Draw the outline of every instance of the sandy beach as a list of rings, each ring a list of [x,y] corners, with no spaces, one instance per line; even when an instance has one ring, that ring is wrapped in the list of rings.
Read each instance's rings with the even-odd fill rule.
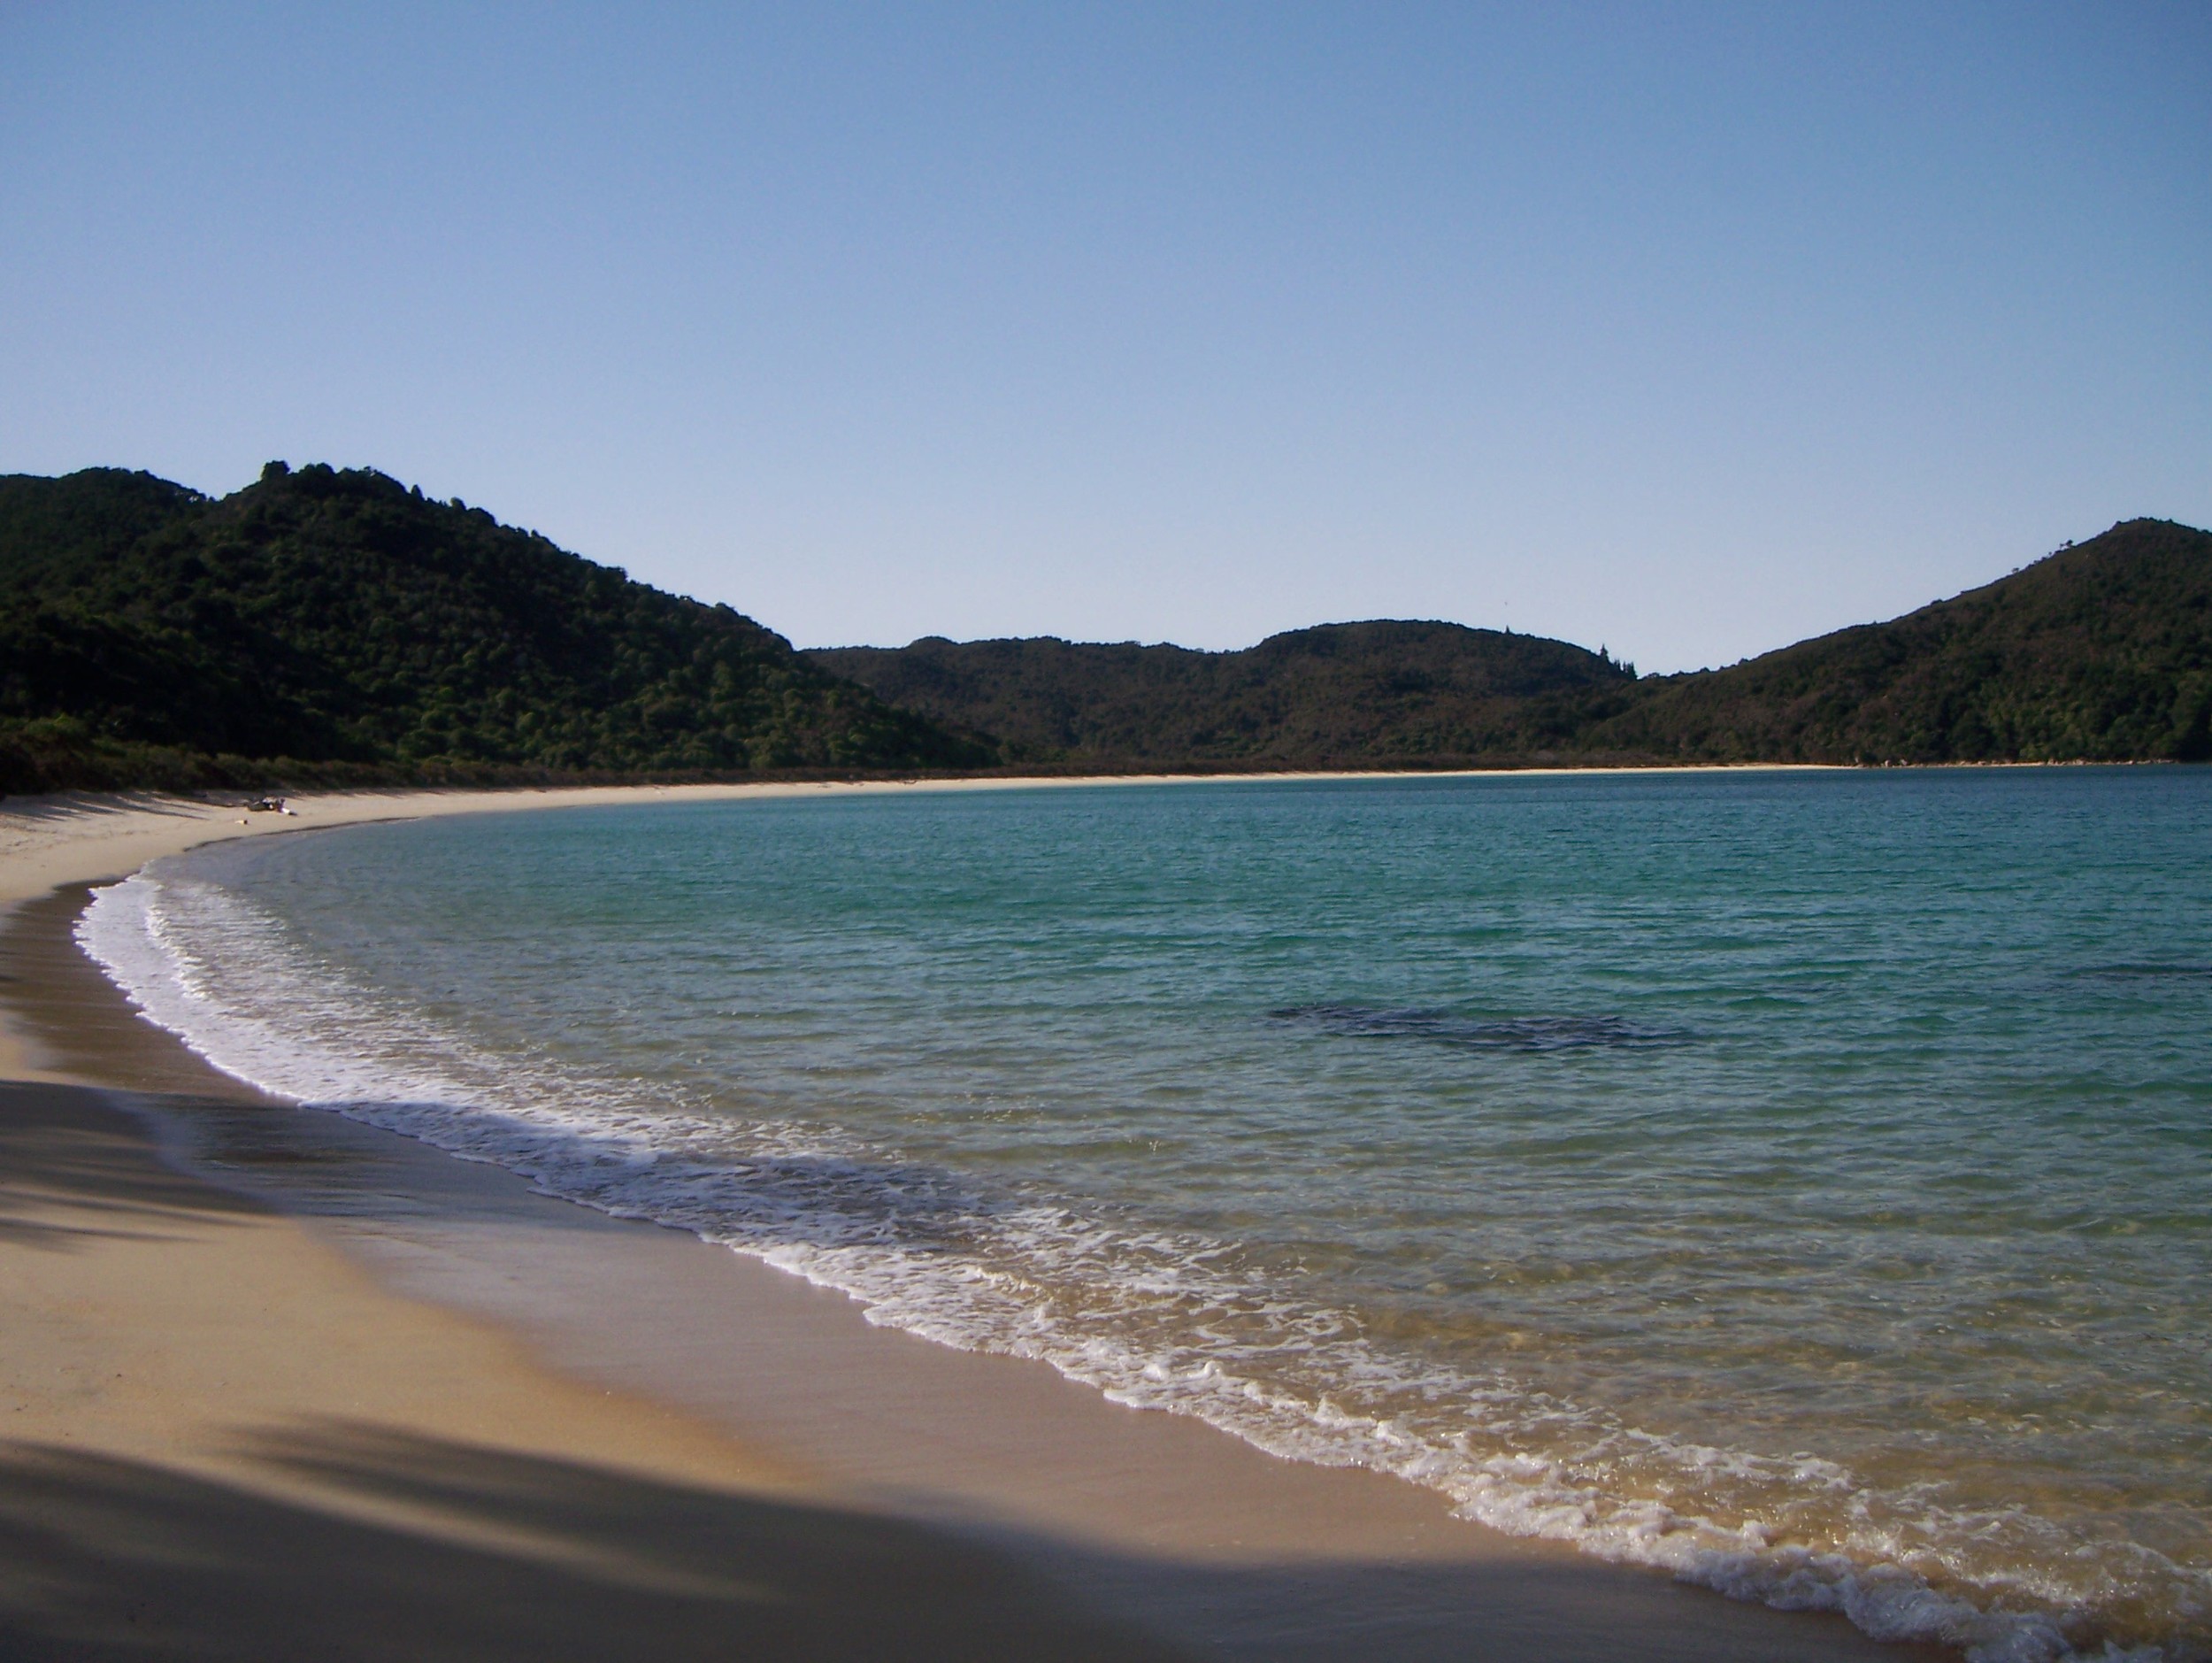
[[[618,1221],[532,1193],[519,1179],[330,1115],[296,1112],[214,1072],[134,1014],[68,938],[87,886],[204,842],[390,818],[780,792],[964,789],[933,783],[338,795],[296,799],[288,816],[167,799],[22,799],[0,805],[0,1655],[12,1657],[1020,1657],[1895,1659],[1931,1653],[1876,1644],[1836,1617],[1772,1613],[1451,1519],[1440,1497],[1371,1473],[1284,1463],[1194,1420],[1121,1408],[1036,1364],[956,1351],[867,1324],[853,1302],[679,1233]]]

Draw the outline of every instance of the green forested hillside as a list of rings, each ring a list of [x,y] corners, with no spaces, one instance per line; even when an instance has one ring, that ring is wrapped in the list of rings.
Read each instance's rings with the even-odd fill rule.
[[[0,789],[256,779],[469,778],[976,766],[995,758],[804,660],[781,638],[734,612],[659,592],[460,504],[432,502],[377,473],[272,465],[257,484],[218,502],[141,473],[96,469],[58,479],[0,478]]]
[[[725,775],[773,770],[1356,768],[1616,762],[2212,759],[2212,534],[2163,521],[2135,520],[1983,588],[1891,621],[1842,630],[1723,670],[1638,680],[1631,667],[1563,642],[1441,623],[1380,621],[1299,629],[1236,653],[1034,639],[798,651],[738,612],[654,590],[457,502],[433,502],[375,472],[272,465],[257,483],[219,501],[143,473],[95,469],[58,479],[0,476],[0,792],[77,786]]]
[[[1798,643],[1724,670],[1640,681],[1634,700],[1615,712],[1593,709],[1573,742],[1580,749],[1646,752],[1660,758],[1842,762],[1903,761],[2207,759],[2212,744],[2212,535],[2168,521],[2136,519],[1995,582],[1889,622],[1855,627]]]
[[[1435,766],[1455,764],[1765,761],[1819,762],[2204,759],[2212,754],[2212,535],[2169,522],[2139,519],[1984,588],[1889,622],[1846,629],[1722,670],[1637,680],[1627,667],[1560,642],[1438,624],[1369,623],[1292,632],[1242,653],[1032,640],[955,643],[933,637],[902,649],[836,649],[807,655],[933,720],[998,735],[1018,758],[1103,766]]]
[[[1171,645],[1082,644],[1049,638],[955,643],[929,637],[902,649],[845,648],[810,651],[804,656],[936,722],[996,736],[1012,760],[1109,766],[1428,766],[1516,755],[1560,743],[1583,718],[1579,695],[1633,685],[1633,670],[1567,643],[1444,623],[1379,621],[1325,626],[1276,635],[1245,651],[1202,652]]]

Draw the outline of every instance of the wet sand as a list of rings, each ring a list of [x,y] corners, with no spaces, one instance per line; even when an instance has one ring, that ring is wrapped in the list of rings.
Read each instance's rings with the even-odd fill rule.
[[[0,1459],[0,1654],[120,1656],[150,1620],[165,1650],[267,1656],[272,1631],[293,1648],[350,1656],[716,1655],[1361,1658],[1907,1659],[1830,1617],[1771,1613],[1450,1519],[1440,1497],[1387,1477],[1281,1462],[1191,1420],[1123,1409],[1036,1364],[957,1352],[868,1325],[851,1301],[675,1232],[609,1220],[401,1137],[258,1098],[137,1019],[67,937],[89,871],[53,852],[19,884],[80,883],[18,906],[0,940],[0,985],[22,1044],[0,1092],[6,1188],[0,1207],[4,1459]],[[103,823],[75,858],[116,876],[199,827]],[[408,1613],[396,1627],[359,1620],[386,1602]]]

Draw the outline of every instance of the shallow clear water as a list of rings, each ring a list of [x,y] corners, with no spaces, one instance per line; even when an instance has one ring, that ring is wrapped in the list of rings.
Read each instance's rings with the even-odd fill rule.
[[[1193,1412],[1285,1454],[1377,1466],[1444,1490],[1472,1518],[1659,1565],[1746,1598],[1843,1609],[1875,1634],[1951,1638],[1988,1659],[2212,1653],[2212,771],[2127,769],[1207,783],[767,800],[446,820],[228,845],[164,864],[99,897],[81,933],[148,1012],[235,1074],[530,1173],[554,1193],[693,1228],[859,1295],[878,1318],[955,1343],[1034,1354],[1129,1401]]]

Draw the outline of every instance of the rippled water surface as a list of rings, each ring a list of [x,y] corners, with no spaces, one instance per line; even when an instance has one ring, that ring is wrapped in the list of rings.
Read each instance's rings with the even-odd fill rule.
[[[82,933],[150,1012],[237,1074],[526,1171],[557,1194],[687,1226],[857,1294],[883,1320],[951,1343],[1037,1355],[1130,1401],[1189,1411],[1286,1454],[1377,1466],[1445,1490],[1471,1517],[1672,1568],[1740,1596],[1845,1610],[1873,1633],[1948,1637],[1990,1659],[2212,1653],[2212,771],[2149,769],[1240,782],[787,799],[546,812],[355,829],[203,851],[103,894]]]

